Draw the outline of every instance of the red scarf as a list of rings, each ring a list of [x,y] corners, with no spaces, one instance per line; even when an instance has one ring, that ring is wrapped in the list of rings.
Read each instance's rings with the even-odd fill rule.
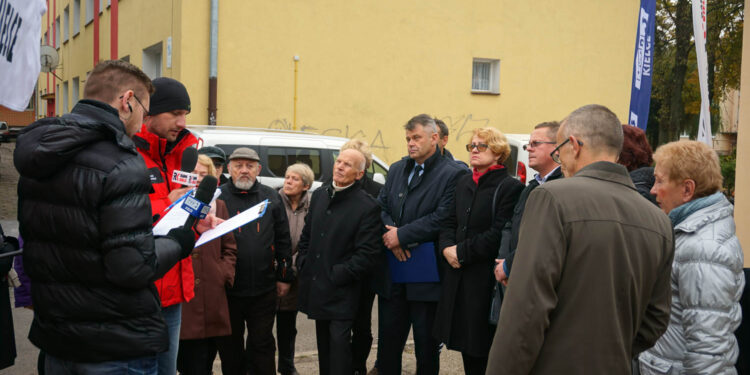
[[[473,173],[472,177],[474,182],[478,185],[479,181],[480,178],[488,172],[493,170],[497,170],[505,168],[504,165],[500,164],[495,164],[488,168],[486,171],[482,172],[478,172],[476,168],[473,169]]]

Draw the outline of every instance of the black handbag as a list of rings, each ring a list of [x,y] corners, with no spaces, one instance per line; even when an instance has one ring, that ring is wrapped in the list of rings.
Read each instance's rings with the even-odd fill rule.
[[[495,283],[491,297],[492,298],[491,303],[488,320],[491,325],[497,325],[499,318],[503,297],[504,298],[505,287],[499,283]],[[512,226],[512,222],[509,220],[504,226],[501,232],[501,239],[498,251],[497,259],[504,259],[510,254],[510,243]],[[492,207],[492,223],[494,223],[495,217],[495,211],[497,195],[505,180],[503,180],[498,186],[493,194]]]

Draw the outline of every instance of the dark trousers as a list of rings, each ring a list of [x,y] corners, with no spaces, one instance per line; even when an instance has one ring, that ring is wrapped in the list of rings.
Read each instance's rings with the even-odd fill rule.
[[[224,336],[220,337],[213,337],[202,339],[180,340],[177,359],[177,369],[181,375],[211,375],[213,368],[213,363],[218,352],[221,361],[223,373],[228,373],[233,369],[226,367],[225,363],[231,363],[230,354],[226,352],[230,346],[231,336]],[[218,344],[223,342],[227,344],[223,345]]]
[[[275,341],[273,335],[273,328],[276,306],[276,289],[258,296],[246,297],[228,296],[228,302],[232,332],[231,338],[227,343],[228,347],[227,370],[223,370],[224,375],[244,375],[248,373],[252,375],[275,375]],[[246,342],[243,340],[246,327],[248,332]],[[219,344],[219,349],[221,352],[223,344]]]
[[[379,325],[377,360],[378,373],[385,375],[401,375],[402,355],[410,328],[413,327],[413,336],[415,344],[415,353],[417,364],[417,375],[437,375],[439,371],[439,359],[440,343],[432,335],[433,326],[437,306],[437,302],[411,301],[406,300],[406,293],[404,285],[393,285],[391,298],[379,297],[378,313]]]
[[[319,359],[319,373],[322,375],[352,375],[352,370],[351,338],[352,320],[316,320],[316,335]]]
[[[296,323],[297,311],[276,311],[276,336],[278,351],[278,372],[282,374],[290,374],[296,371],[294,363],[295,353],[295,344],[297,332]]]
[[[366,279],[362,284],[359,305],[357,313],[353,322],[352,331],[352,363],[353,371],[363,374],[367,373],[367,359],[371,350],[373,339],[371,330],[372,314],[372,310],[375,294]]]
[[[470,356],[464,353],[461,353],[463,362],[464,370],[465,375],[482,375],[486,373],[486,369],[488,360],[488,357],[476,357]]]

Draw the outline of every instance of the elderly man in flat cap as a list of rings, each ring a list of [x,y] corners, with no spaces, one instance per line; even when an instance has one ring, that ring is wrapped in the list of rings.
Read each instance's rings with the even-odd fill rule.
[[[286,295],[293,279],[290,233],[285,208],[277,191],[260,183],[257,179],[262,167],[257,152],[251,148],[242,147],[233,151],[229,158],[230,181],[220,187],[222,199],[226,202],[230,215],[235,215],[267,199],[270,203],[262,217],[233,231],[238,249],[234,286],[227,291],[233,338],[229,341],[232,363],[226,364],[232,375],[247,374],[275,374],[275,344],[272,332],[278,296]],[[246,327],[248,332],[245,351],[243,356],[243,340]]]

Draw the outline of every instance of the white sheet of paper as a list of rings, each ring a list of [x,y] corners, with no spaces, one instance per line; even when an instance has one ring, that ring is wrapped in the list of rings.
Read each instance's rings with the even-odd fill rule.
[[[197,247],[219,237],[231,231],[257,219],[263,216],[270,201],[267,199],[258,204],[230,218],[214,228],[204,232],[196,242],[196,247]]]
[[[184,225],[189,215],[188,212],[181,208],[182,202],[188,194],[192,194],[192,190],[179,198],[172,207],[153,228],[153,234],[157,236],[165,236],[171,229],[182,226]],[[211,204],[220,196],[221,190],[217,189],[212,199]]]

